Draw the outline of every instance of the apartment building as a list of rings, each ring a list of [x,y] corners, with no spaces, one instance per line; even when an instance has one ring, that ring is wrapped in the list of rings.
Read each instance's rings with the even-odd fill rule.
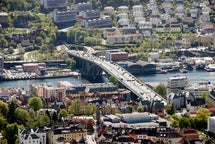
[[[74,11],[54,11],[56,12],[52,12],[51,17],[53,19],[54,23],[55,23],[59,24],[57,23],[71,22],[75,22],[77,20],[76,15],[77,17],[77,13]]]
[[[95,28],[110,27],[112,27],[112,19],[109,17],[104,17],[106,18],[102,18],[90,20],[86,20],[82,21],[81,25],[83,26],[81,27]]]
[[[56,9],[54,8],[58,9],[59,7],[59,9],[64,8],[66,8],[66,0],[40,0],[40,4],[43,8],[48,9]]]

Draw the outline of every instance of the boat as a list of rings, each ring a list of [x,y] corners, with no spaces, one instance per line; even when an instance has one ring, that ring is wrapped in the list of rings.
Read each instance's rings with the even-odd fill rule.
[[[210,64],[206,66],[205,69],[207,72],[215,72],[215,64]]]
[[[181,73],[187,73],[188,71],[188,70],[183,68],[183,69],[180,70]]]

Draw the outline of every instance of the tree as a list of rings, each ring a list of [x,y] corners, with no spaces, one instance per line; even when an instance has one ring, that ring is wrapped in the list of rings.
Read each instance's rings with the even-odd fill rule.
[[[164,84],[160,84],[154,88],[155,92],[156,92],[160,95],[166,99],[167,89],[165,85]]]
[[[117,79],[113,76],[110,76],[109,79],[110,82],[113,83],[114,86],[118,87],[118,83]]]
[[[18,132],[18,128],[23,128],[23,126],[20,126],[16,123],[11,123],[13,124],[8,124],[5,129],[5,133],[2,134],[6,137],[6,138],[8,142],[8,144],[14,144],[16,140],[17,138],[18,140],[18,135],[17,137]]]
[[[31,98],[30,98],[28,102],[29,106],[32,108],[36,111],[43,107],[43,104],[41,98],[35,96]]]
[[[195,117],[194,118],[194,122],[193,120],[194,124],[194,127],[199,130],[203,130],[203,129],[207,128],[207,121],[210,115],[210,111],[208,109],[204,108],[200,108],[197,112]]]
[[[16,108],[15,112],[15,116],[16,122],[18,122],[20,124],[27,124],[30,119],[30,117],[29,113],[25,110],[21,108],[17,107],[19,108]]]
[[[81,113],[81,107],[80,100],[73,100],[70,105],[69,107],[69,111],[68,109],[69,113],[76,115],[82,114]]]
[[[7,122],[6,118],[2,115],[0,113],[0,130],[3,130],[7,124]]]
[[[8,51],[11,55],[14,51],[14,49],[11,45],[8,49]]]
[[[74,68],[75,64],[76,66],[76,61],[73,59],[67,59],[66,62],[67,63],[67,67],[71,69]]]
[[[62,117],[65,118],[68,116],[68,113],[66,109],[61,109],[58,114],[58,118],[61,119]]]
[[[4,102],[1,100],[0,101],[0,114],[1,114],[6,117],[8,113],[9,109],[8,110],[8,105]]]
[[[15,112],[16,106],[14,101],[13,100],[9,106],[9,111],[7,115],[8,122],[10,123],[14,123],[15,121]]]
[[[191,126],[190,119],[187,117],[181,117],[179,120],[179,127],[182,128],[189,128]]]
[[[175,109],[173,105],[167,105],[166,104],[165,109],[167,113],[167,114],[172,115],[175,113]]]

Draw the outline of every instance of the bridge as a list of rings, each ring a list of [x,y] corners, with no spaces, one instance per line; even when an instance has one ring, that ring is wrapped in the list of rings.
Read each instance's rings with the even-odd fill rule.
[[[134,76],[126,70],[117,64],[109,61],[105,61],[105,60],[82,51],[70,50],[67,49],[68,54],[73,57],[76,61],[76,64],[80,71],[83,76],[95,79],[100,78],[104,70],[107,74],[114,76],[114,77],[123,85],[131,91],[141,99],[145,101],[149,101],[151,102],[155,100],[163,102],[165,106],[167,104],[166,100],[147,85],[143,82]]]

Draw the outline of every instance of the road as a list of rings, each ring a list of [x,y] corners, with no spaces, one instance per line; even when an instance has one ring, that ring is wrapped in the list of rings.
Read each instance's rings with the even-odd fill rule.
[[[69,54],[91,62],[97,65],[103,69],[105,71],[116,78],[117,80],[130,90],[140,98],[143,100],[149,101],[158,100],[163,102],[165,106],[167,104],[165,99],[154,91],[154,90],[147,86],[145,82],[143,82],[134,76],[126,70],[117,64],[109,61],[105,61],[105,60],[98,57],[94,56],[89,53],[86,53],[82,51],[68,50],[67,51]]]

